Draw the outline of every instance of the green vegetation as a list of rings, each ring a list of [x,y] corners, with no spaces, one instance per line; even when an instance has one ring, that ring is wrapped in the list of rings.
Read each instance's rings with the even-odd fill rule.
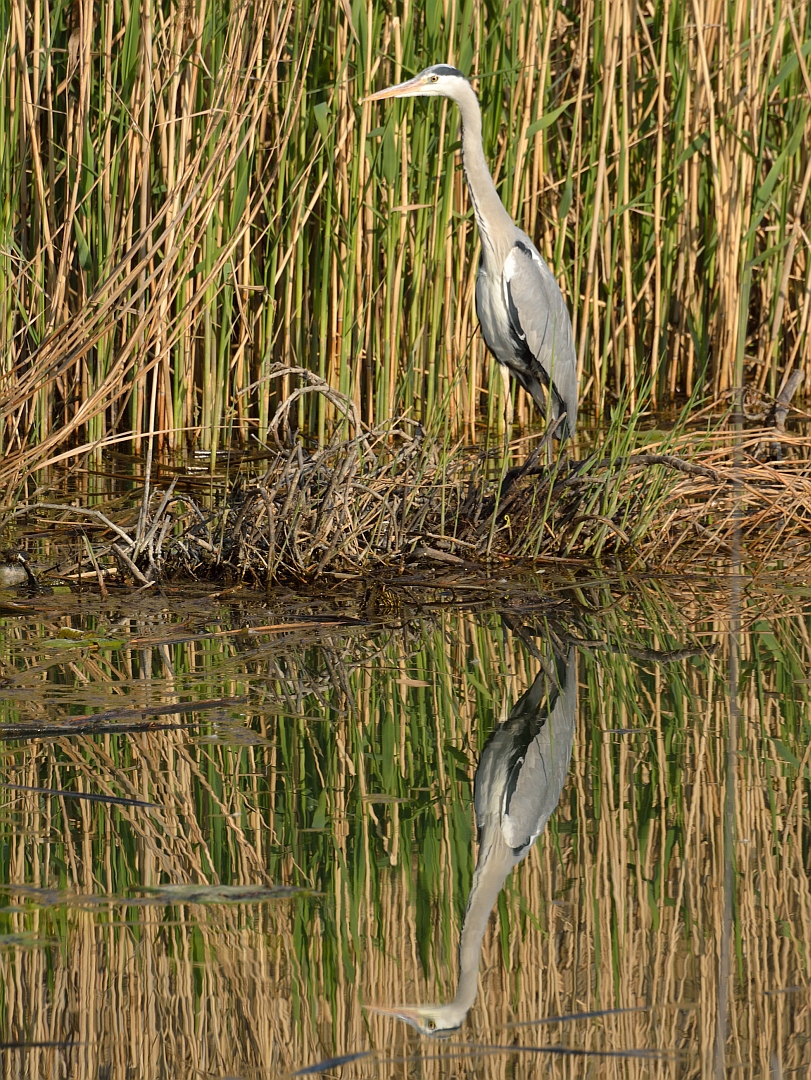
[[[773,394],[792,365],[811,372],[811,259],[808,248],[811,123],[811,9],[808,5],[655,0],[643,9],[618,0],[570,8],[562,3],[429,0],[400,8],[373,2],[217,4],[106,0],[98,6],[10,1],[0,9],[0,176],[5,194],[0,218],[0,437],[5,485],[69,451],[153,431],[166,449],[193,439],[211,451],[234,440],[265,442],[274,408],[294,390],[294,379],[268,380],[274,363],[308,368],[355,401],[365,422],[376,425],[395,415],[444,420],[468,442],[500,416],[500,385],[476,331],[473,295],[476,266],[475,231],[458,159],[456,114],[434,101],[378,109],[357,104],[365,93],[433,62],[451,60],[477,80],[484,110],[486,150],[506,205],[538,242],[572,304],[586,410],[602,415],[617,398],[635,408],[641,383],[650,382],[653,406],[681,393],[723,396],[739,379]],[[336,420],[335,406],[319,395],[297,400],[298,422],[322,442]],[[518,421],[529,419],[528,404],[519,399]]]

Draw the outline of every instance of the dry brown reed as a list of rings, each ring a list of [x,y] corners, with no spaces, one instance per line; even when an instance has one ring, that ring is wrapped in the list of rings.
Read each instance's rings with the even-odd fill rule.
[[[744,380],[774,395],[792,367],[811,375],[811,263],[808,236],[811,130],[809,60],[811,4],[728,6],[718,0],[588,1],[575,12],[556,4],[512,0],[497,18],[478,0],[462,8],[447,0],[394,12],[381,4],[289,5],[106,3],[98,12],[85,0],[61,8],[12,0],[3,47],[3,183],[10,196],[1,226],[0,484],[11,489],[33,470],[75,452],[153,433],[163,447],[265,438],[274,406],[293,389],[290,379],[268,388],[271,365],[306,366],[353,400],[372,428],[403,412],[418,420],[440,415],[471,442],[480,419],[498,420],[500,391],[476,329],[473,294],[477,255],[466,190],[454,162],[456,117],[437,108],[421,122],[391,109],[383,119],[358,100],[371,89],[435,60],[455,61],[477,78],[485,107],[485,147],[508,208],[527,228],[557,273],[574,312],[585,408],[601,415],[621,393],[631,406],[649,390],[653,404],[697,389],[713,397]],[[337,417],[323,397],[297,419],[323,443]],[[522,394],[518,422],[533,420]]]

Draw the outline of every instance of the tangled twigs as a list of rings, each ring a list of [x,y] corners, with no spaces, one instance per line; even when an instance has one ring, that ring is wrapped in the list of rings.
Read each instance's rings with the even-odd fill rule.
[[[311,393],[319,393],[331,403],[345,416],[354,429],[356,438],[365,440],[362,422],[355,402],[331,387],[326,381],[308,369],[277,364],[273,366],[266,377],[267,382],[286,376],[297,376],[305,381],[306,385],[294,389],[279,406],[270,424],[270,429],[280,450],[292,441],[293,435],[289,420],[291,411],[298,400],[305,395]],[[285,438],[281,440],[279,430],[281,426]]]
[[[354,404],[306,370],[276,368],[270,377],[297,373],[307,384],[300,391],[323,394],[348,421],[352,437],[336,432],[325,446],[310,446],[293,435],[289,424],[292,395],[280,407],[270,425],[278,448],[259,477],[242,475],[211,505],[196,501],[177,478],[166,491],[145,494],[137,523],[133,526],[99,510],[41,502],[18,508],[15,514],[65,523],[93,521],[107,545],[84,567],[81,557],[74,570],[81,579],[110,575],[112,559],[121,573],[142,585],[175,578],[238,579],[264,585],[280,580],[309,584],[329,575],[362,577],[374,568],[396,573],[419,560],[473,569],[492,560],[544,558],[590,559],[608,554],[660,566],[725,554],[733,525],[732,479],[743,480],[743,541],[758,558],[785,551],[793,542],[806,551],[811,530],[811,474],[806,441],[772,429],[746,433],[742,466],[734,459],[732,434],[722,431],[698,448],[688,434],[638,453],[545,464],[543,443],[519,465],[503,472],[499,459],[451,447],[404,420],[371,429],[363,427]],[[779,444],[785,460],[756,460],[756,449],[766,442]]]

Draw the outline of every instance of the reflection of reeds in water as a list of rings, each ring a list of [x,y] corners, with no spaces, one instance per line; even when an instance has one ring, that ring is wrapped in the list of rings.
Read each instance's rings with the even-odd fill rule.
[[[99,805],[6,791],[1,833],[7,881],[121,898],[157,882],[286,882],[322,892],[260,906],[47,906],[2,914],[5,930],[29,930],[59,946],[0,949],[1,1039],[81,1041],[74,1049],[31,1049],[6,1055],[5,1075],[51,1076],[68,1060],[71,1075],[91,1078],[109,1063],[112,1077],[216,1074],[274,1075],[336,1053],[375,1047],[384,1055],[416,1052],[417,1037],[387,1018],[365,1016],[360,1002],[448,1000],[454,990],[457,936],[472,873],[471,782],[477,756],[507,702],[514,702],[538,669],[523,643],[493,617],[443,614],[400,632],[381,632],[360,643],[332,631],[313,644],[253,643],[249,659],[232,640],[206,652],[194,644],[173,646],[171,677],[157,655],[111,654],[103,659],[120,673],[125,698],[155,703],[183,690],[208,697],[253,689],[249,733],[239,716],[222,716],[204,728],[9,744],[3,762],[6,781],[147,799],[161,809]],[[550,1059],[552,1075],[710,1076],[712,1060],[721,900],[726,694],[723,620],[702,596],[674,586],[668,594],[640,590],[576,631],[609,644],[582,655],[580,709],[569,783],[540,843],[508,880],[484,941],[480,994],[460,1037],[486,1043],[556,1044],[593,1049],[657,1048],[681,1055],[672,1061]],[[786,1076],[809,1065],[809,1046],[796,1036],[810,1024],[804,958],[811,946],[811,898],[808,881],[808,623],[787,601],[763,595],[744,612],[738,788],[737,902],[728,1062],[748,1077],[766,1076],[775,1053]],[[537,1076],[538,1058],[502,1055],[454,1062],[459,1076]],[[691,631],[719,652],[666,664],[627,658],[627,649],[680,648]],[[581,1010],[646,1007],[641,1011],[539,1028],[502,1026]],[[410,1066],[358,1062],[344,1075],[405,1075]],[[77,657],[72,673],[98,701],[101,673]],[[19,632],[4,644],[7,678],[22,650]],[[449,1075],[446,1062],[425,1059],[422,1074]],[[612,598],[589,589],[591,606]]]

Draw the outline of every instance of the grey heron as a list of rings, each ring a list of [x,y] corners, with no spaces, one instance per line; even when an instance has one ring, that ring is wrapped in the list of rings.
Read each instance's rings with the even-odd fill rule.
[[[558,804],[567,773],[573,744],[577,694],[577,667],[575,650],[570,648],[565,663],[557,659],[552,677],[543,669],[512,709],[506,721],[498,726],[484,746],[474,782],[474,808],[479,837],[479,853],[460,937],[458,982],[454,999],[445,1005],[374,1007],[370,1011],[398,1017],[425,1035],[437,1037],[449,1036],[459,1029],[477,996],[480,952],[489,917],[508,874],[526,857]]]
[[[460,70],[441,63],[427,68],[411,79],[368,96],[366,102],[398,97],[443,96],[458,103],[462,120],[462,156],[469,191],[481,239],[481,257],[476,286],[476,307],[485,343],[498,362],[503,375],[509,372],[529,394],[543,415],[551,414],[555,436],[562,442],[574,432],[578,405],[577,361],[569,312],[554,276],[529,236],[513,223],[498,194],[484,157],[481,112],[476,94]]]

